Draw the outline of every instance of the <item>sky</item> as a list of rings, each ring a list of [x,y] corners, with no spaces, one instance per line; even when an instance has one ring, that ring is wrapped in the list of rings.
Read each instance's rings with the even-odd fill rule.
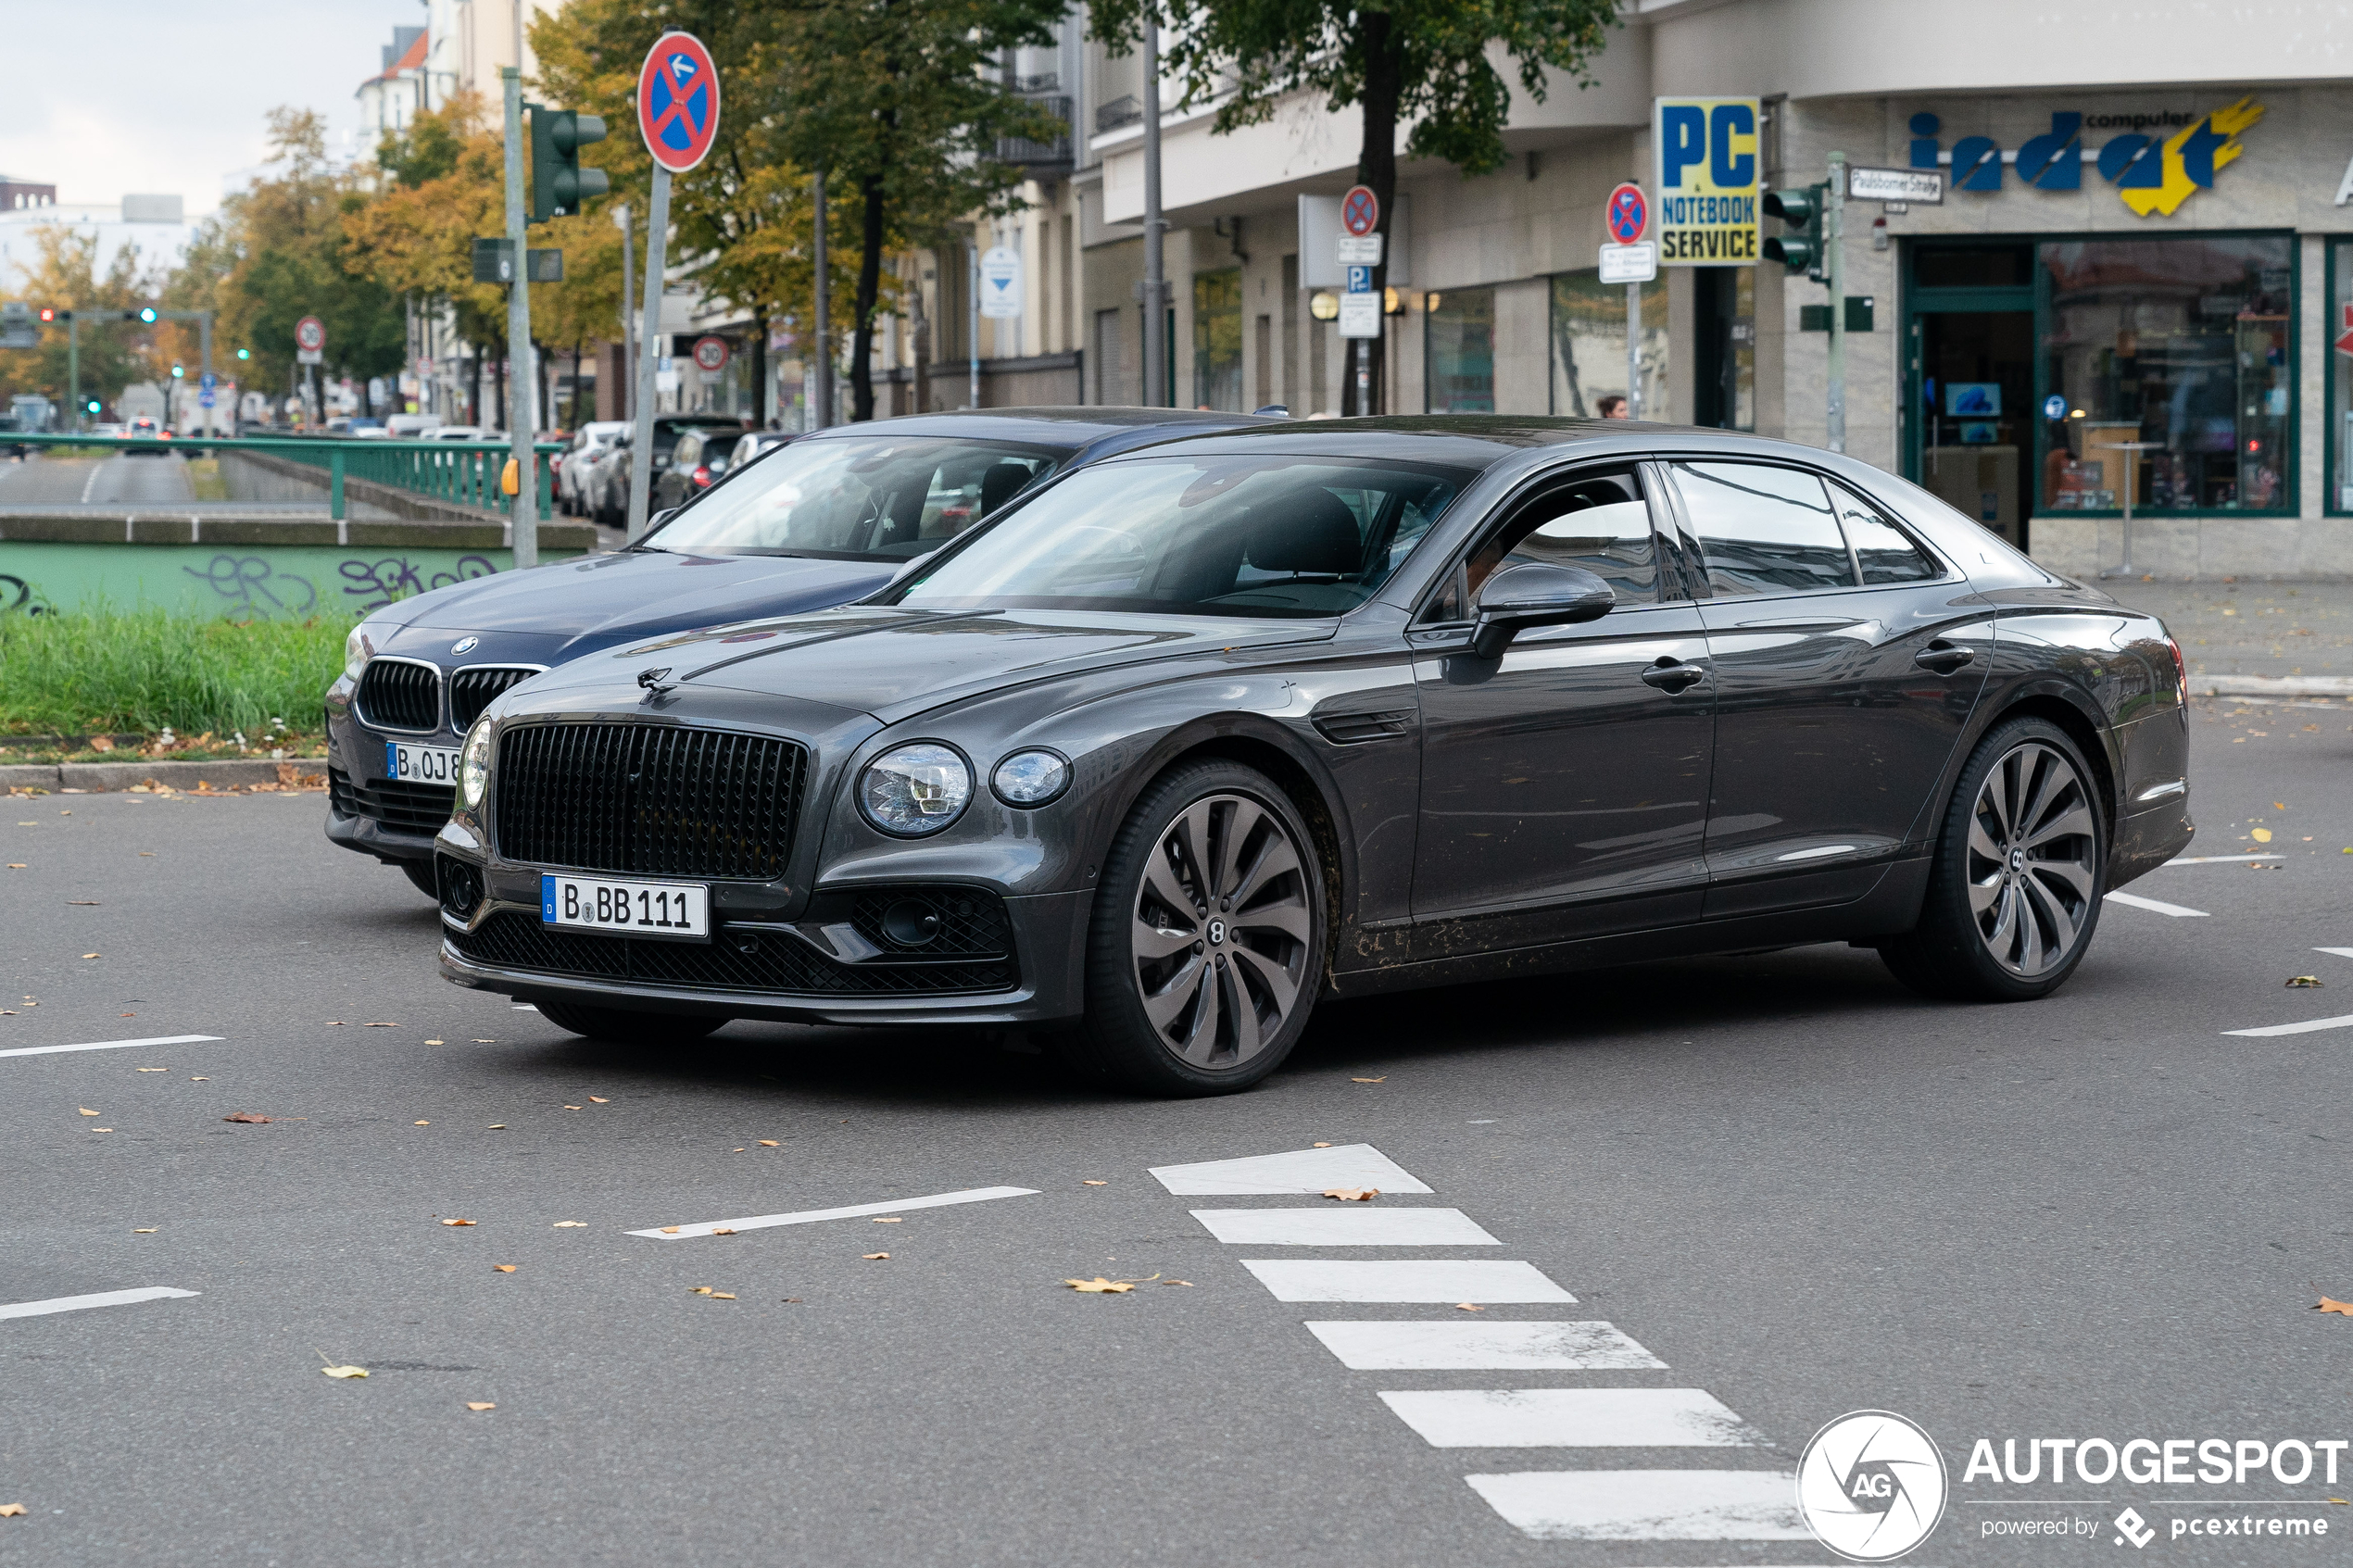
[[[6,88],[0,92],[0,173],[57,186],[61,201],[114,202],[127,193],[181,194],[191,221],[218,207],[224,174],[258,164],[264,157],[264,115],[280,104],[311,107],[327,114],[333,147],[358,126],[356,88],[381,69],[381,52],[396,25],[424,25],[422,0],[232,0],[225,6],[119,0],[99,6],[69,5],[57,0],[0,0],[0,38],[6,38]]]

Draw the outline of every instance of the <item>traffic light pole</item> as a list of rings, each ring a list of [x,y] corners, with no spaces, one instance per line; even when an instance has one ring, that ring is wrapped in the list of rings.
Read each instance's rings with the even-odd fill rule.
[[[1827,446],[1832,453],[1845,452],[1845,343],[1843,227],[1846,169],[1844,154],[1832,151],[1829,156],[1829,179],[1824,215],[1825,270],[1831,299],[1827,371]]]
[[[76,430],[80,430],[85,418],[79,384],[79,317],[78,313],[69,319],[69,404]]]
[[[672,180],[671,172],[657,161],[651,179],[643,309],[626,531],[632,544],[644,535],[648,519],[656,391],[657,350],[661,338],[661,315]]]
[[[510,440],[518,483],[510,512],[514,567],[520,571],[538,565],[536,530],[536,490],[534,446],[536,382],[530,338],[528,281],[522,85],[519,67],[501,68],[504,93],[507,234],[517,263],[508,302]]]

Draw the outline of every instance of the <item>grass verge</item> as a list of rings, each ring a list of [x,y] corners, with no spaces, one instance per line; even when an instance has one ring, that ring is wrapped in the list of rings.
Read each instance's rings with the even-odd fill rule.
[[[315,618],[296,622],[207,621],[155,610],[101,611],[0,619],[0,734],[157,734],[168,728],[181,735],[244,734],[249,743],[268,744],[276,719],[295,733],[317,733],[323,693],[340,670],[350,618]]]

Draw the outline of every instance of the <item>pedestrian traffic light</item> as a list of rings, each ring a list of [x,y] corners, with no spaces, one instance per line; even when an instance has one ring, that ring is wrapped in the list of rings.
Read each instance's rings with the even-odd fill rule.
[[[530,222],[541,222],[554,217],[578,215],[585,199],[610,191],[609,176],[600,169],[581,168],[578,148],[605,139],[608,133],[604,120],[597,116],[535,106],[531,109],[532,157]]]
[[[240,360],[249,360],[251,357],[249,349],[239,347],[236,351],[236,358]]]
[[[174,364],[171,370],[171,374],[174,379],[181,379],[184,377],[184,368],[179,364]]]
[[[1763,204],[1766,214],[1789,225],[1793,232],[1768,238],[1762,247],[1765,258],[1781,262],[1790,273],[1804,271],[1818,282],[1823,280],[1825,250],[1823,222],[1827,184],[1818,184],[1767,194]]]
[[[153,307],[141,308],[137,313],[137,319],[145,323],[152,324],[157,320],[157,313]]]
[[[86,408],[88,413],[94,415],[100,412],[103,408],[100,400],[94,398],[87,401]]]

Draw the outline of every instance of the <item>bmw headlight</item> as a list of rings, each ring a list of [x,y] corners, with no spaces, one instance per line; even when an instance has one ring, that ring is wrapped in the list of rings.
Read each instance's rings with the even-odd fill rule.
[[[460,754],[459,769],[459,796],[461,806],[469,809],[478,807],[484,797],[491,770],[492,742],[492,722],[486,718],[477,721],[466,737]]]
[[[903,836],[920,836],[941,831],[957,821],[972,795],[972,772],[959,753],[939,744],[924,743],[896,748],[875,759],[862,772],[858,790],[861,808],[871,823],[887,833]]]
[[[1071,780],[1071,767],[1063,758],[1049,750],[1026,750],[1010,755],[998,764],[990,781],[997,795],[1009,805],[1026,809],[1046,805],[1062,795]]]
[[[357,680],[371,655],[371,639],[368,634],[368,623],[364,621],[348,632],[346,638],[344,673],[346,678]]]

